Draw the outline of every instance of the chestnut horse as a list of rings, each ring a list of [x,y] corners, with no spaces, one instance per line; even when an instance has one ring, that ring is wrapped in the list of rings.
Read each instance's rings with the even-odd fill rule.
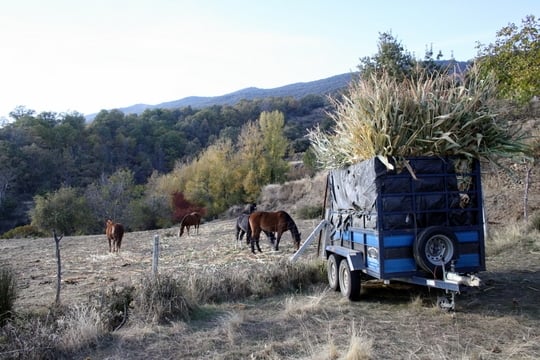
[[[277,236],[274,249],[279,251],[279,245],[282,234],[287,231],[290,231],[296,246],[296,250],[300,248],[301,235],[293,219],[287,212],[280,210],[281,211],[274,212],[254,211],[249,217],[249,222],[250,228],[248,232],[248,239],[250,239],[252,252],[255,253],[255,244],[258,251],[261,252],[259,244],[260,231],[277,232]]]
[[[124,229],[123,225],[119,223],[114,223],[110,218],[106,222],[106,233],[109,244],[109,252],[115,253],[119,252],[124,233]]]
[[[196,230],[196,234],[198,234],[198,232],[202,216],[197,212],[193,212],[191,213],[186,215],[182,218],[178,235],[178,237],[182,236],[184,232],[184,228],[187,228],[187,233],[189,236],[189,230],[191,226],[194,226]]]
[[[244,234],[249,233],[249,220],[250,214],[243,213],[237,218],[236,227],[236,238],[237,244],[241,244]],[[273,246],[275,243],[275,236],[273,232],[262,230],[266,235]],[[248,245],[249,245],[250,241],[249,235],[245,237]]]
[[[238,244],[241,244],[244,234],[247,234],[249,230],[249,215],[256,210],[256,203],[251,203],[246,205],[243,211],[239,216],[236,222],[236,242],[235,249]],[[275,241],[275,235],[271,232],[264,231],[266,235],[272,244],[273,245]],[[250,242],[249,236],[246,236],[248,246]]]

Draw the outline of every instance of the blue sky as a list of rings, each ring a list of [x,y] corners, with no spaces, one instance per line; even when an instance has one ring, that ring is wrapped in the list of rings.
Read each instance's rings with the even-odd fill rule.
[[[417,58],[423,57],[426,47],[432,45],[436,54],[440,49],[446,59],[469,60],[477,54],[476,43],[488,44],[495,41],[497,31],[510,23],[518,24],[528,15],[540,16],[540,0],[477,0],[444,2],[431,0],[328,1],[188,0],[19,0],[0,3],[0,117],[4,117],[17,106],[21,105],[33,110],[58,112],[73,111],[89,114],[105,109],[124,107],[139,103],[156,104],[189,96],[218,96],[248,87],[271,88],[298,82],[312,81],[356,70],[360,58],[376,54],[379,33],[390,32]]]

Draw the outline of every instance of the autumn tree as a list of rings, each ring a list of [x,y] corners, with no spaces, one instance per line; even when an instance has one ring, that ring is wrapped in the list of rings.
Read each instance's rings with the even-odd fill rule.
[[[521,104],[528,101],[534,96],[540,94],[540,40],[540,24],[534,15],[528,15],[522,22],[521,28],[512,23],[504,27],[496,33],[497,38],[495,42],[489,45],[477,44],[478,56],[476,60],[483,74],[493,71],[498,79],[499,93],[500,97],[514,100]]]
[[[223,139],[208,147],[192,165],[192,176],[186,180],[185,191],[187,198],[196,203],[205,205],[207,214],[211,216],[215,216],[227,209],[227,207],[240,200],[238,193],[241,186],[235,182],[232,165],[234,150],[230,139]]]
[[[265,111],[260,114],[259,122],[260,130],[262,134],[263,152],[262,161],[264,172],[264,180],[268,183],[280,183],[284,181],[288,170],[288,163],[285,159],[288,147],[288,142],[283,133],[284,126],[285,122],[283,112],[277,111],[267,112]]]
[[[238,170],[241,175],[242,187],[248,202],[255,202],[259,195],[261,187],[264,185],[264,179],[260,165],[263,154],[264,147],[261,141],[262,135],[258,125],[254,122],[249,122],[242,127],[238,140],[238,149],[237,156]]]

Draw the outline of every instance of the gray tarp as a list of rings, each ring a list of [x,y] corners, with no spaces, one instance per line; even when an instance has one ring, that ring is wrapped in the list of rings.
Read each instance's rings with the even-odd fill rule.
[[[378,194],[376,181],[377,177],[385,173],[384,167],[377,158],[372,158],[342,169],[332,170],[329,175],[329,186],[332,205],[332,209],[349,210],[355,210],[361,212],[370,212],[374,210],[375,204]]]

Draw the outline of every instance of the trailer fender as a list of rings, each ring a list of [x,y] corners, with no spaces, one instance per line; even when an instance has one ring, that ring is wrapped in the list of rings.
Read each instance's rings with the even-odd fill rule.
[[[365,257],[363,251],[353,250],[337,246],[330,245],[326,247],[326,257],[328,258],[330,254],[336,254],[346,259],[348,264],[351,271],[362,270],[366,268],[365,263]]]

